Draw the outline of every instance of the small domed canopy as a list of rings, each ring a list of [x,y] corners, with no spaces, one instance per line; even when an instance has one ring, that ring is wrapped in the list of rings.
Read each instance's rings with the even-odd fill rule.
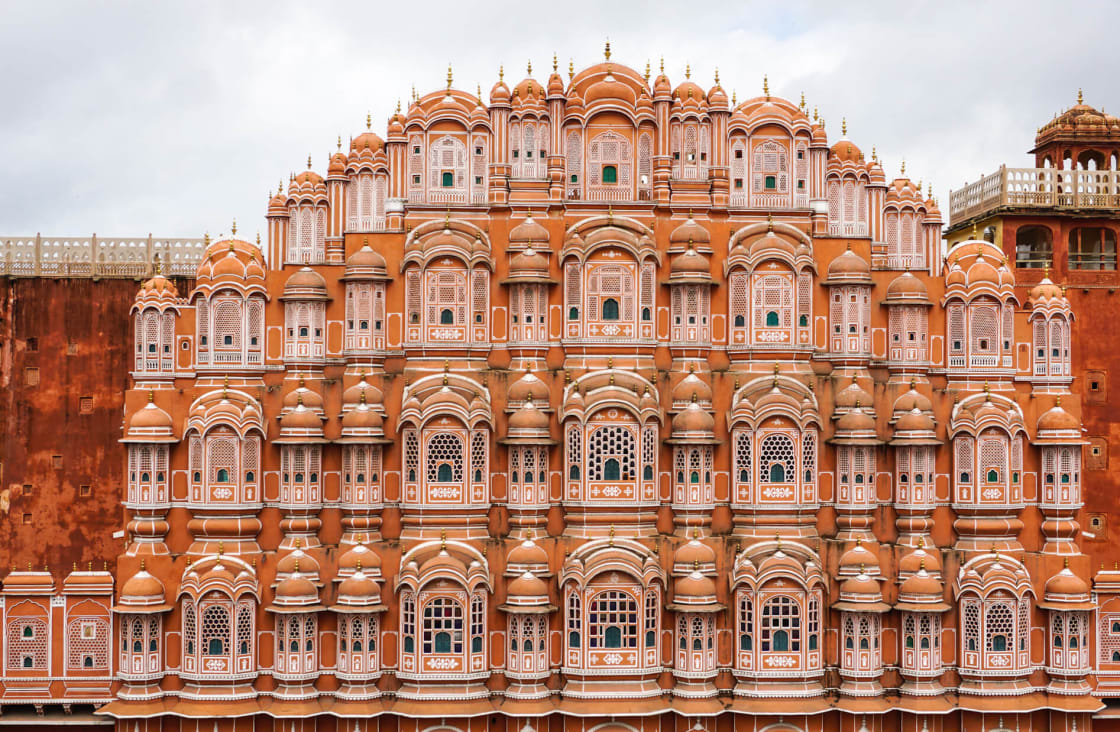
[[[791,420],[799,429],[820,428],[820,409],[815,395],[801,378],[776,373],[771,376],[760,375],[738,389],[732,396],[732,409],[728,417],[729,430],[740,424],[752,429],[757,429],[770,417],[781,417]]]
[[[513,412],[508,421],[508,427],[507,438],[501,442],[505,444],[553,444],[554,442],[550,437],[550,431],[551,419],[546,412],[538,408],[532,398],[527,398],[520,407]]]
[[[677,576],[683,576],[697,570],[705,574],[713,574],[716,570],[716,560],[715,551],[707,544],[700,540],[699,535],[694,535],[692,539],[680,545],[674,554],[672,569],[672,573]]]
[[[1016,558],[994,552],[975,555],[962,566],[959,571],[954,590],[955,597],[959,600],[960,596],[968,592],[984,597],[996,592],[1006,592],[1018,598],[1034,594],[1029,574],[1023,564]]]
[[[932,574],[940,574],[942,565],[939,555],[936,551],[930,552],[925,549],[924,539],[919,538],[917,546],[914,550],[903,556],[899,563],[899,577],[906,577],[917,572],[923,567]]]
[[[308,575],[302,574],[297,568],[295,572],[280,581],[277,585],[275,590],[273,604],[267,608],[270,612],[285,613],[300,613],[323,609],[319,602],[319,593],[318,588]]]
[[[700,572],[697,568],[685,576],[676,578],[673,584],[673,602],[668,605],[669,609],[679,612],[683,611],[700,612],[716,612],[721,610],[725,607],[717,602],[717,590],[714,580]]]
[[[910,612],[945,612],[953,607],[943,601],[944,591],[942,582],[935,576],[930,574],[923,565],[901,583],[898,593],[898,600],[895,605],[895,609]]]
[[[711,282],[710,266],[707,258],[690,245],[687,250],[675,256],[671,259],[669,282],[673,284],[706,284]]]
[[[711,236],[707,229],[695,221],[690,212],[689,217],[672,231],[670,235],[670,244],[676,246],[677,251],[691,245],[697,249],[701,249],[710,244]]]
[[[148,572],[142,563],[141,569],[124,583],[118,595],[118,603],[112,610],[123,613],[159,613],[172,609],[172,605],[166,602],[164,586],[160,580]]]
[[[520,378],[510,384],[507,393],[507,411],[517,408],[527,399],[546,401],[550,389],[542,380],[529,370],[526,370]]]
[[[511,550],[507,556],[506,562],[507,566],[506,571],[506,576],[514,576],[528,570],[538,577],[547,575],[549,571],[548,558],[546,551],[529,536]]]
[[[154,403],[154,394],[149,391],[149,401],[144,407],[134,412],[128,421],[128,425],[124,438],[119,441],[123,443],[169,443],[178,441],[174,431],[172,419],[168,413]]]
[[[638,372],[621,369],[610,368],[586,372],[566,386],[559,416],[561,422],[574,418],[584,423],[600,410],[613,407],[633,416],[640,423],[660,422],[661,416],[657,391],[653,384]]]
[[[363,400],[372,408],[384,414],[383,393],[381,389],[367,381],[367,373],[362,370],[358,382],[347,388],[343,394],[343,411],[356,407]]]
[[[856,575],[848,578],[841,583],[838,601],[832,604],[833,609],[844,611],[883,613],[890,610],[890,606],[883,601],[880,582],[862,570]]]
[[[325,278],[310,267],[304,266],[291,275],[286,282],[281,300],[329,300]]]
[[[494,425],[493,417],[489,400],[490,392],[471,376],[449,372],[426,376],[406,386],[402,394],[402,406],[397,425],[410,424],[420,427],[432,420],[448,416],[455,417],[470,428],[480,424]]]
[[[378,553],[363,543],[358,543],[341,555],[338,562],[338,574],[336,579],[346,577],[355,572],[359,564],[367,576],[375,580],[380,581],[382,577],[382,562]]]
[[[860,149],[843,135],[830,149],[830,159],[834,159],[840,162],[862,163],[864,159],[864,155]]]
[[[798,541],[783,539],[779,536],[772,540],[758,541],[746,548],[736,556],[729,580],[730,589],[734,590],[741,585],[757,590],[772,581],[779,580],[807,591],[825,583],[820,556],[814,550]]]
[[[414,546],[403,555],[400,562],[402,569],[397,577],[396,588],[398,592],[406,586],[416,591],[433,582],[445,580],[470,592],[480,588],[491,589],[487,560],[479,551],[468,544],[457,541],[441,540],[423,542]]]
[[[248,242],[236,239],[227,239],[214,242],[208,246],[196,272],[196,285],[190,296],[191,301],[200,296],[206,296],[222,288],[232,289],[242,295],[259,294],[267,296],[262,254],[257,246]]]
[[[336,612],[349,613],[367,613],[384,611],[387,607],[382,604],[379,585],[374,578],[366,574],[363,567],[356,567],[352,574],[343,579],[339,584],[336,604],[329,609]]]
[[[945,277],[946,288],[943,300],[958,299],[967,302],[982,296],[991,297],[1003,302],[1018,302],[1014,290],[1015,280],[1004,253],[994,243],[973,240],[959,243],[950,250],[948,256],[950,264]]]
[[[839,417],[836,423],[836,431],[830,442],[834,444],[859,445],[874,445],[882,443],[877,436],[877,427],[874,415],[864,410],[858,401],[855,406]]]
[[[1046,582],[1043,601],[1039,606],[1046,609],[1066,611],[1079,610],[1092,610],[1097,608],[1097,604],[1091,600],[1089,584],[1069,568],[1069,561],[1067,557],[1063,569],[1053,576]]]
[[[849,248],[839,256],[833,259],[828,268],[827,277],[823,284],[827,286],[836,285],[872,285],[869,262]]]
[[[794,225],[777,221],[767,221],[747,225],[732,233],[729,242],[729,253],[724,264],[725,275],[738,266],[751,272],[764,263],[776,260],[799,272],[806,270],[816,272],[816,262],[813,255],[813,244],[809,235]]]
[[[301,402],[292,409],[285,412],[279,417],[280,433],[279,437],[273,440],[273,444],[308,444],[326,442],[322,427],[324,417],[321,410],[309,408]]]
[[[1088,443],[1082,437],[1080,420],[1061,406],[1061,397],[1058,397],[1053,406],[1039,417],[1037,424],[1036,444],[1058,444],[1079,445]]]
[[[549,257],[531,246],[513,255],[510,260],[509,275],[501,284],[555,284],[558,280],[550,276]]]
[[[889,305],[909,305],[932,306],[932,302],[929,300],[928,291],[924,282],[907,270],[890,282],[887,289],[884,304]]]
[[[278,579],[300,572],[305,576],[317,582],[319,578],[320,566],[319,561],[301,549],[300,538],[297,538],[295,548],[286,554],[277,562],[276,573]]]
[[[506,589],[507,593],[506,602],[499,608],[507,613],[518,614],[543,614],[555,611],[556,606],[549,604],[549,589],[547,584],[527,569],[519,576],[509,582]]]
[[[372,281],[390,281],[387,271],[387,266],[385,258],[369,246],[368,241],[364,241],[362,247],[347,258],[344,275],[341,279],[345,281],[353,280]]]
[[[179,596],[186,595],[196,599],[211,591],[218,591],[235,601],[244,595],[249,594],[259,599],[258,582],[255,569],[238,556],[219,554],[206,556],[191,564],[185,569],[179,588]]]
[[[357,441],[378,444],[388,444],[392,441],[384,437],[384,426],[383,419],[380,413],[369,406],[363,399],[358,405],[347,411],[343,414],[341,436],[347,441]]]
[[[694,397],[687,407],[674,416],[671,423],[672,429],[672,438],[666,441],[672,444],[682,443],[697,444],[710,444],[716,441],[714,436],[715,422],[714,418],[710,412],[700,406],[698,400]]]
[[[842,554],[839,561],[838,574],[843,577],[854,576],[864,569],[873,574],[878,574],[880,567],[878,556],[863,545],[858,539],[855,545]]]
[[[665,586],[665,575],[658,562],[656,554],[640,543],[631,539],[612,538],[590,540],[576,548],[566,559],[561,570],[560,585],[563,586],[572,581],[581,589],[601,574],[615,572],[627,575],[645,589],[656,583]]]
[[[191,405],[188,411],[187,430],[193,430],[202,435],[219,424],[230,427],[242,437],[254,430],[264,435],[263,413],[262,406],[256,398],[241,390],[230,388],[210,390],[198,397]]]
[[[511,229],[508,240],[511,244],[523,244],[536,245],[537,249],[548,249],[549,243],[549,232],[533,218],[532,211],[527,211],[524,219]]]
[[[161,312],[168,309],[173,309],[178,313],[178,308],[181,303],[179,293],[173,282],[160,274],[157,274],[142,284],[135,297],[131,312],[135,312],[148,308],[153,308]]]
[[[679,381],[672,391],[671,396],[674,407],[684,408],[691,402],[694,395],[699,403],[704,406],[711,406],[713,393],[711,386],[697,374],[694,366],[690,366],[689,373]]]

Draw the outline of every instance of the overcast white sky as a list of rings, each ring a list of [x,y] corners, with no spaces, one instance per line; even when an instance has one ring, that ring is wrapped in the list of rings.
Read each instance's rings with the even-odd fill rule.
[[[1025,166],[1037,126],[1074,102],[1079,85],[1088,104],[1120,110],[1120,57],[1116,49],[1120,2],[1106,0],[989,2],[858,2],[854,0],[783,2],[480,2],[84,2],[0,0],[0,153],[8,172],[0,178],[0,234],[131,235],[194,236],[227,232],[234,216],[247,239],[263,228],[267,193],[304,166],[309,152],[321,173],[336,141],[362,131],[367,110],[381,135],[398,98],[407,100],[411,83],[422,93],[441,88],[450,61],[458,88],[488,92],[504,62],[508,83],[521,78],[530,59],[537,79],[546,80],[554,50],[565,69],[570,56],[578,69],[601,59],[604,38],[610,37],[614,59],[640,69],[664,55],[667,72],[675,85],[690,62],[694,81],[708,87],[717,66],[723,86],[741,99],[758,93],[767,73],[772,93],[796,100],[801,90],[827,121],[830,140],[839,137],[841,117],[847,117],[850,138],[868,154],[875,144],[891,178],[904,157],[910,177],[931,182],[946,214],[948,190],[997,168],[1001,162]]]

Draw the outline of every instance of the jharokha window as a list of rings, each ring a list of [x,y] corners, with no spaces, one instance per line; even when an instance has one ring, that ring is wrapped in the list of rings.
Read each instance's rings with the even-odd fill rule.
[[[583,264],[570,259],[565,265],[565,279],[566,337],[611,341],[653,337],[654,287],[655,264],[651,261],[638,262],[631,254],[619,249],[599,250]]]
[[[420,674],[461,674],[480,671],[484,668],[485,646],[485,596],[479,591],[472,593],[451,588],[415,593],[407,589],[401,596],[402,669],[407,675]]]
[[[656,665],[660,610],[660,594],[656,586],[645,590],[637,586],[621,584],[623,578],[604,578],[595,581],[582,590],[572,586],[567,591],[567,634],[566,665],[575,669],[588,670],[636,671]]]

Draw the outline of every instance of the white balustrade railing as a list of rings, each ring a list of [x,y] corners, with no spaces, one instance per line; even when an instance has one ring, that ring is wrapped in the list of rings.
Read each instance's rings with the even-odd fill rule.
[[[1004,206],[1083,209],[1120,209],[1120,171],[1043,168],[1009,168],[1002,165],[999,170],[950,193],[950,222],[955,223],[984,214]]]
[[[848,237],[860,237],[868,235],[868,226],[866,222],[829,222],[829,232],[830,236]]]
[[[37,235],[0,237],[0,276],[28,277],[105,278],[129,278],[142,279],[154,275],[158,261],[160,271],[167,276],[194,277],[207,243],[203,238],[121,237],[47,237]]]

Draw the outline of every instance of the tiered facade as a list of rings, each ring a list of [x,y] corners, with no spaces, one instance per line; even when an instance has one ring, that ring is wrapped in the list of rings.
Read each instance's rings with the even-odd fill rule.
[[[89,674],[116,675],[115,699],[101,710],[123,729],[289,729],[402,730],[453,729],[808,730],[1089,729],[1102,703],[1092,695],[1099,640],[1076,519],[1082,503],[1080,404],[1070,367],[1072,307],[1049,278],[1026,291],[994,244],[970,239],[941,256],[938,206],[905,176],[892,180],[844,134],[831,145],[816,114],[768,92],[739,104],[722,90],[645,74],[605,61],[577,73],[492,87],[489,103],[447,85],[392,116],[385,140],[368,130],[330,157],[326,176],[305,169],[269,201],[267,248],[233,238],[209,244],[189,293],[159,275],[144,282],[134,305],[135,358],[124,423],[126,548],[119,559],[117,604],[86,613],[104,623]],[[41,637],[49,575],[18,571],[6,579],[6,689],[43,687],[49,662],[17,643]]]

